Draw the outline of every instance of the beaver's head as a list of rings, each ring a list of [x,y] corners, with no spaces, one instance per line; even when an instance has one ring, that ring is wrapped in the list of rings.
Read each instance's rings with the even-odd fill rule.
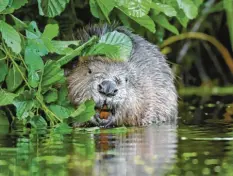
[[[134,75],[127,62],[114,61],[110,59],[101,57],[90,57],[83,60],[79,61],[77,67],[69,77],[69,92],[70,98],[74,104],[78,105],[86,100],[91,98],[95,101],[96,105],[96,114],[92,122],[98,123],[95,125],[104,125],[110,122],[112,116],[114,116],[116,112],[120,108],[129,105],[125,105],[127,99],[130,95],[130,87],[132,87],[134,82]],[[106,111],[109,115],[108,119],[104,119],[100,114]]]

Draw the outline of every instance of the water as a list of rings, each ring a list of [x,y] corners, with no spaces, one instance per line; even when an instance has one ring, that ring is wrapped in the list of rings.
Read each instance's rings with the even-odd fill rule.
[[[153,125],[143,128],[121,128],[110,130],[98,130],[92,129],[88,131],[81,131],[77,129],[64,130],[52,129],[37,132],[19,131],[9,131],[7,127],[3,126],[0,127],[0,176],[52,175],[61,176],[69,175],[74,176],[81,176],[98,175],[105,176],[147,175],[180,175],[184,176],[203,175],[233,175],[233,124],[225,123],[221,121],[206,121],[209,123],[201,123],[194,125],[181,123],[177,125],[171,124],[157,125]],[[208,110],[203,109],[205,115]],[[194,108],[190,108],[192,113]]]

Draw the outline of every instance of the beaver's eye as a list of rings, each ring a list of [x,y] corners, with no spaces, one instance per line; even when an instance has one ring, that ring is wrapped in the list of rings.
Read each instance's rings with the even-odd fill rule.
[[[88,69],[88,73],[91,74],[92,72],[92,71],[89,67]]]
[[[125,78],[125,81],[128,82],[128,78]]]

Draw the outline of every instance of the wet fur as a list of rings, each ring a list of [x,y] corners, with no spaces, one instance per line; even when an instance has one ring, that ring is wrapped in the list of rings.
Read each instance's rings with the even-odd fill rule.
[[[73,103],[77,105],[88,99],[92,98],[100,104],[106,99],[108,104],[115,108],[116,112],[113,118],[113,125],[117,126],[121,125],[134,126],[139,126],[151,124],[153,122],[175,121],[177,117],[177,93],[174,84],[174,77],[169,66],[168,65],[164,56],[160,52],[157,47],[139,36],[134,34],[122,27],[111,26],[107,25],[92,25],[77,31],[77,39],[80,39],[84,42],[94,35],[101,36],[108,32],[116,30],[125,34],[130,37],[133,43],[133,49],[130,58],[124,62],[119,62],[99,56],[94,57],[90,57],[84,61],[80,61],[72,73],[68,78],[69,86],[69,96]],[[116,81],[116,79],[120,81],[118,94],[112,98],[103,98],[97,91],[97,86],[103,79],[107,79]],[[99,125],[93,117],[92,120],[84,124],[75,124],[78,125]],[[91,74],[89,74],[89,69],[93,70]]]

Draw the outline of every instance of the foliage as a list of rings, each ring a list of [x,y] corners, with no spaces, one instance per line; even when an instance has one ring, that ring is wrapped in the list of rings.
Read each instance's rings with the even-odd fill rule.
[[[95,36],[85,43],[81,43],[75,40],[69,41],[60,40],[63,28],[63,23],[53,17],[59,16],[71,3],[71,6],[81,6],[81,0],[74,1],[66,0],[60,0],[56,1],[48,0],[39,0],[31,2],[27,0],[3,0],[0,5],[0,96],[3,97],[0,101],[0,106],[5,110],[10,111],[9,115],[14,122],[18,120],[25,125],[29,123],[36,128],[41,128],[47,125],[53,126],[58,123],[65,123],[69,121],[68,118],[81,122],[89,120],[95,114],[93,100],[88,100],[82,104],[76,109],[70,102],[68,98],[68,93],[63,66],[68,63],[76,57],[82,55],[105,55],[111,58],[124,60],[129,57],[132,47],[132,42],[129,37],[124,34],[115,31],[107,33],[99,38]],[[154,33],[157,29],[161,30],[166,29],[175,34],[180,34],[176,26],[169,22],[175,18],[185,28],[189,21],[197,16],[199,7],[203,2],[200,0],[187,0],[183,1],[177,0],[170,0],[166,1],[158,0],[147,0],[143,1],[131,0],[89,0],[90,13],[96,18],[102,21],[112,22],[116,19],[121,21],[124,25],[133,29],[136,24],[144,27],[144,29]],[[32,18],[31,20],[19,18],[17,14],[23,12],[23,16],[27,16],[26,11],[30,7],[36,3],[38,7],[38,12],[40,16],[49,17],[44,27],[38,26],[37,18]],[[32,10],[28,12],[34,13]]]

